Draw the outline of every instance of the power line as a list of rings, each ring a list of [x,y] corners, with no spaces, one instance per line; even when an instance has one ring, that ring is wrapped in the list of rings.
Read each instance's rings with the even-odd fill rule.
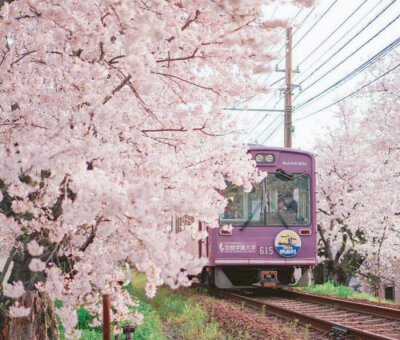
[[[280,127],[282,126],[280,122],[279,122],[277,126],[276,125],[275,129],[260,143],[263,144],[272,137],[279,128]],[[274,123],[273,121],[270,126]],[[279,118],[280,118],[280,116],[276,117]],[[276,118],[275,121],[277,120]]]
[[[252,127],[250,132],[246,134],[248,138],[251,134],[252,134],[259,124],[260,124],[268,117],[267,113],[261,120]],[[313,7],[306,17],[305,17],[300,25],[300,28],[308,18],[318,6],[318,5]],[[285,79],[285,77],[282,77],[275,81],[270,85],[271,87],[275,85]],[[296,14],[292,21],[295,21],[298,16],[302,12],[303,8],[301,8]],[[276,109],[275,108],[282,98],[280,97],[277,102],[273,105],[273,109]],[[280,49],[278,52],[279,54],[286,45],[285,43]],[[265,80],[266,82],[272,75],[272,73],[270,73]],[[284,57],[279,60],[277,64],[278,65],[284,58]],[[298,31],[297,29],[293,34],[293,37]],[[263,106],[268,102],[266,102],[261,106]]]
[[[300,80],[300,84],[304,83],[307,80],[318,71],[325,65],[335,56],[342,50],[352,41],[359,35],[376,20],[388,9],[396,2],[396,0],[392,0],[392,2],[388,5],[381,11],[360,30],[343,45],[337,50],[326,60],[321,64],[317,66],[311,74],[301,81]]]
[[[400,67],[400,63],[394,67],[383,74],[364,85],[359,88],[355,91],[344,97],[338,100],[333,103],[326,106],[307,115],[302,117],[295,120],[295,122],[303,120],[307,118],[325,110],[351,97],[357,93],[385,76]]]
[[[334,29],[334,31],[333,31],[315,48],[305,57],[298,63],[298,67],[313,54],[337,32],[353,15],[365,4],[366,4],[368,0],[364,0],[349,16]]]
[[[312,26],[300,39],[297,43],[296,46],[300,43],[300,41],[304,39],[319,22],[329,11],[337,1],[338,0],[335,0],[331,5],[322,15]],[[269,129],[280,117],[280,115],[277,115],[271,123],[257,135],[256,139],[257,139]],[[256,127],[260,125],[268,116],[268,114],[267,114],[257,123],[253,126],[252,130],[249,135],[254,131]],[[300,28],[311,15],[316,8],[318,6],[315,6],[308,14],[303,20],[300,26]],[[268,135],[266,139],[264,139],[263,143],[271,137],[279,127],[280,123],[279,123],[277,127]],[[278,61],[277,66],[278,68],[279,63],[285,58],[283,57]],[[281,96],[275,104],[274,107],[280,102],[281,98]],[[278,82],[284,79],[285,77],[280,79],[276,82]],[[297,29],[295,33],[294,31],[293,37],[298,31]],[[284,46],[280,49],[280,51],[282,50]],[[299,13],[298,13],[295,18],[296,18]]]
[[[298,110],[311,103],[318,98],[322,96],[341,85],[345,82],[352,78],[356,75],[361,72],[380,59],[388,53],[399,45],[400,45],[400,38],[397,38],[391,43],[372,57],[344,77],[339,80],[324,90],[295,107],[294,110]]]
[[[266,114],[265,116],[260,119],[251,129],[251,130],[248,134],[247,132],[247,137],[250,137],[251,135],[255,130],[269,115],[270,114]],[[303,20],[299,26],[300,28],[304,24],[318,6],[319,4],[318,5],[313,7]],[[273,86],[286,78],[282,77],[271,84],[270,86]],[[302,11],[302,7],[296,14],[292,21],[295,21],[296,19]],[[274,105],[273,108],[273,111],[275,108],[281,100],[281,95],[280,97]],[[278,52],[279,54],[286,45],[285,43],[279,50]],[[272,72],[265,80],[266,82],[272,76]],[[278,61],[277,65],[285,58],[284,56]],[[298,28],[293,34],[293,36],[298,32]],[[268,125],[266,129],[262,130],[264,131],[269,128],[268,127]],[[276,117],[272,123],[276,121]]]
[[[230,111],[241,111],[246,112],[244,111],[255,112],[284,112],[284,110],[274,109],[264,109],[244,108],[238,108],[233,107],[229,108],[223,108],[223,110]]]
[[[247,133],[247,137],[250,137],[251,135],[255,130],[269,115],[270,114],[265,114],[256,124],[255,123],[251,129],[251,131]],[[273,106],[272,108],[275,109],[278,104],[281,100],[282,99],[282,95],[280,95],[280,96]],[[244,140],[246,137],[245,135]]]
[[[398,15],[398,16],[386,25],[369,39],[342,60],[333,67],[326,72],[316,80],[309,85],[300,92],[296,97],[297,98],[298,97],[330,73],[336,69],[341,65],[346,62],[346,61],[357,53],[364,47],[377,37],[389,27],[396,21],[399,19],[400,15]]]
[[[318,19],[306,32],[296,43],[295,45],[294,43],[293,49],[295,49],[298,44],[311,32],[314,28],[322,19],[331,9],[337,2],[339,0],[334,0],[334,1],[328,8]]]
[[[298,15],[302,12],[304,8],[300,8],[294,17],[291,21],[295,21]],[[278,8],[276,5],[271,16],[269,20],[272,20],[276,13]],[[242,101],[241,104],[247,103],[255,97],[255,95],[254,95],[249,98]],[[273,72],[270,72],[262,82],[267,82],[271,76],[272,76]],[[270,86],[272,87],[283,79],[284,79],[284,77],[280,79],[279,79],[271,84]],[[285,44],[283,44],[279,50],[280,51],[274,52],[274,53],[280,53],[285,46]],[[259,82],[264,75],[260,75],[257,80]],[[272,50],[271,53],[273,53],[273,52]],[[280,62],[279,60],[278,64]]]
[[[299,30],[304,24],[314,11],[319,5],[321,3],[319,3],[315,6],[314,6],[308,14],[303,20],[299,26],[299,28],[298,29],[294,31],[293,36],[296,35],[296,34]],[[283,44],[278,52],[279,54],[286,45],[285,43],[284,46]],[[286,57],[284,56],[277,62],[277,66],[279,65],[281,61]],[[296,15],[294,19],[295,20],[298,15],[299,15],[302,10],[302,8]]]
[[[321,55],[321,57],[325,55],[325,54],[329,52],[343,40],[349,33],[353,32],[354,28],[361,22],[371,13],[382,3],[380,2],[376,2],[375,5],[352,26],[343,34],[332,44],[326,49],[324,51]],[[315,62],[311,63],[309,67],[302,71],[303,74],[305,74],[311,69],[312,69],[315,64]]]
[[[255,139],[257,139],[267,131],[272,124],[274,124],[274,123],[280,116],[279,114],[272,120],[273,121],[269,124],[259,133],[258,134]],[[279,103],[281,101],[282,97],[280,98],[279,98],[277,103]],[[260,125],[261,124],[257,124],[256,127]],[[265,116],[264,118],[266,118]]]
[[[303,8],[300,8],[293,19],[290,21],[295,21],[298,15],[302,12]],[[267,82],[270,77],[271,77],[273,73],[272,72],[268,74],[264,81],[265,82]],[[283,44],[280,49],[276,52],[275,53],[279,54],[286,45],[287,44]],[[277,64],[279,64],[284,58],[283,56],[278,62]],[[279,80],[270,85],[271,86],[272,86],[276,83],[280,81],[281,80]],[[277,7],[276,8],[273,14],[275,14]],[[261,75],[260,78],[258,80],[262,79],[261,78]],[[313,8],[312,12],[315,8]],[[272,20],[272,17],[271,18]]]
[[[257,135],[256,140],[259,138],[268,131],[269,128],[273,126],[276,121],[278,121],[278,126],[282,126],[281,125],[280,119],[284,117],[282,116],[284,115],[280,114],[273,119],[271,123],[267,125],[267,126],[262,132]],[[269,135],[268,136],[263,142],[268,139]],[[274,132],[276,130],[275,128]]]

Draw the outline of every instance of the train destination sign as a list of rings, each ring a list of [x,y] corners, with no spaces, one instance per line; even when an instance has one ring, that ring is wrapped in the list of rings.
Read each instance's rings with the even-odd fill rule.
[[[301,239],[299,235],[295,231],[291,230],[283,230],[277,234],[275,238],[275,243],[274,241],[275,248],[278,254],[284,257],[293,257],[297,255],[301,248]]]

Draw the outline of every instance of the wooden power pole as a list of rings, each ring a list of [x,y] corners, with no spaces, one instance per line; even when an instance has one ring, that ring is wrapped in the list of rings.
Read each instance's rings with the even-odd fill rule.
[[[285,73],[286,85],[285,90],[284,127],[284,146],[290,148],[292,147],[292,27],[288,27],[287,30],[286,62]]]
[[[284,90],[285,96],[284,119],[284,146],[290,148],[292,147],[292,97],[293,87],[298,85],[292,85],[292,73],[294,72],[298,73],[299,69],[293,70],[292,65],[292,27],[288,27],[286,31],[287,38],[286,47],[286,65],[285,69],[279,69],[277,65],[276,70],[278,72],[285,72],[285,86]]]

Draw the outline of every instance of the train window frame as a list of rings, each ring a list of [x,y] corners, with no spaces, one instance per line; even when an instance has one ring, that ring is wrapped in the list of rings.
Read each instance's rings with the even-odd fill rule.
[[[312,184],[312,179],[310,173],[295,173],[292,175],[299,176],[303,176],[308,178],[308,197],[309,201],[308,204],[308,208],[309,220],[307,224],[296,224],[288,223],[289,227],[300,228],[309,227],[313,225],[312,209],[313,205]],[[230,224],[234,227],[240,227],[248,220],[244,219],[240,219],[241,223],[234,223],[239,219],[226,219],[222,220],[222,215],[220,215],[219,222],[220,226]],[[285,227],[284,223],[280,224],[252,224],[250,223],[246,225],[246,228],[259,227],[264,227],[268,228],[273,227]],[[271,172],[267,175],[269,176],[273,174],[279,174],[276,172]],[[262,181],[265,181],[269,178],[267,177]],[[242,187],[236,186],[239,188],[243,189]],[[248,208],[247,211],[248,214]]]

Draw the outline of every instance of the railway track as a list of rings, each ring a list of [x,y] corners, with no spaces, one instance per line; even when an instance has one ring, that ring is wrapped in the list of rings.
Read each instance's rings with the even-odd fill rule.
[[[270,293],[256,293],[250,297],[230,292],[224,294],[224,297],[230,299],[265,310],[266,313],[271,313],[286,318],[297,319],[303,323],[309,324],[313,327],[323,332],[327,337],[331,337],[335,339],[376,339],[389,340],[400,339],[400,309],[390,308],[364,303],[343,300],[334,298],[303,293],[287,290],[283,290]]]

